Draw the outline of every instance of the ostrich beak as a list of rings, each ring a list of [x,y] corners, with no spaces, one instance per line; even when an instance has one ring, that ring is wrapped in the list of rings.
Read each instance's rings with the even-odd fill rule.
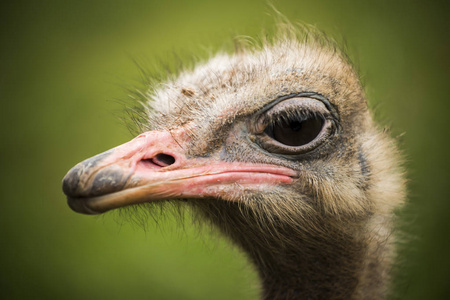
[[[248,189],[257,189],[267,185],[284,184],[291,183],[296,173],[290,169],[274,165],[221,161],[219,157],[187,157],[185,152],[189,139],[182,129],[170,132],[166,131],[151,131],[140,135],[129,142],[88,159],[78,164],[69,171],[63,180],[63,190],[67,197],[69,206],[76,212],[87,214],[97,214],[121,207],[146,202],[171,199],[204,198],[220,198],[232,201],[238,199],[239,192]]]

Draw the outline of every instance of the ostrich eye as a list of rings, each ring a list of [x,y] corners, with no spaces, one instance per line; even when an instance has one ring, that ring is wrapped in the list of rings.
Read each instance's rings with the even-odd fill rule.
[[[290,119],[284,119],[266,128],[265,133],[270,137],[283,144],[287,146],[291,146],[296,147],[306,145],[313,141],[320,133],[322,130],[324,122],[323,118],[316,116],[310,116],[304,120]]]
[[[258,137],[258,145],[271,153],[278,154],[297,155],[311,151],[324,142],[334,130],[332,115],[323,102],[316,99],[299,97],[295,97],[280,102],[263,112],[259,117],[255,127],[255,132]]]

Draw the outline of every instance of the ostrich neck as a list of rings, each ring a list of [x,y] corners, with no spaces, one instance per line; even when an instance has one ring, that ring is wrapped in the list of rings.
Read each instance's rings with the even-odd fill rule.
[[[343,226],[334,226],[332,220],[314,218],[314,225],[303,228],[293,228],[286,224],[271,225],[266,227],[260,223],[262,217],[252,218],[251,214],[241,215],[242,210],[235,210],[218,208],[219,214],[211,214],[212,210],[207,210],[207,217],[247,253],[250,259],[256,267],[262,281],[262,299],[344,299],[348,300],[367,299],[384,299],[386,275],[389,264],[386,260],[390,251],[386,236],[380,237],[380,230],[370,230],[371,224],[371,216],[363,220],[348,222]]]

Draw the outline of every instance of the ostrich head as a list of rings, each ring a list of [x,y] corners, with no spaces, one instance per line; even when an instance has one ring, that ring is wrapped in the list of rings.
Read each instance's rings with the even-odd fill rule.
[[[232,55],[220,54],[148,93],[144,109],[146,114],[146,130],[129,142],[79,163],[64,177],[63,188],[73,211],[88,214],[97,214],[124,206],[157,201],[176,201],[188,206],[230,238],[246,252],[260,274],[263,288],[262,297],[268,299],[381,299],[385,295],[392,250],[392,212],[404,202],[404,183],[398,167],[398,155],[393,141],[374,124],[357,74],[344,54],[325,38],[308,32],[305,39],[292,30],[257,49],[246,49]]]

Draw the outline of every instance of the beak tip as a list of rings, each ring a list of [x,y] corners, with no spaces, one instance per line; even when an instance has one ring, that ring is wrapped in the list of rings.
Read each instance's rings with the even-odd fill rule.
[[[76,171],[78,170],[73,170],[76,168],[73,168],[67,173],[63,179],[62,184],[62,189],[64,193],[68,196],[73,195],[75,194],[79,183],[79,176],[73,176]]]

